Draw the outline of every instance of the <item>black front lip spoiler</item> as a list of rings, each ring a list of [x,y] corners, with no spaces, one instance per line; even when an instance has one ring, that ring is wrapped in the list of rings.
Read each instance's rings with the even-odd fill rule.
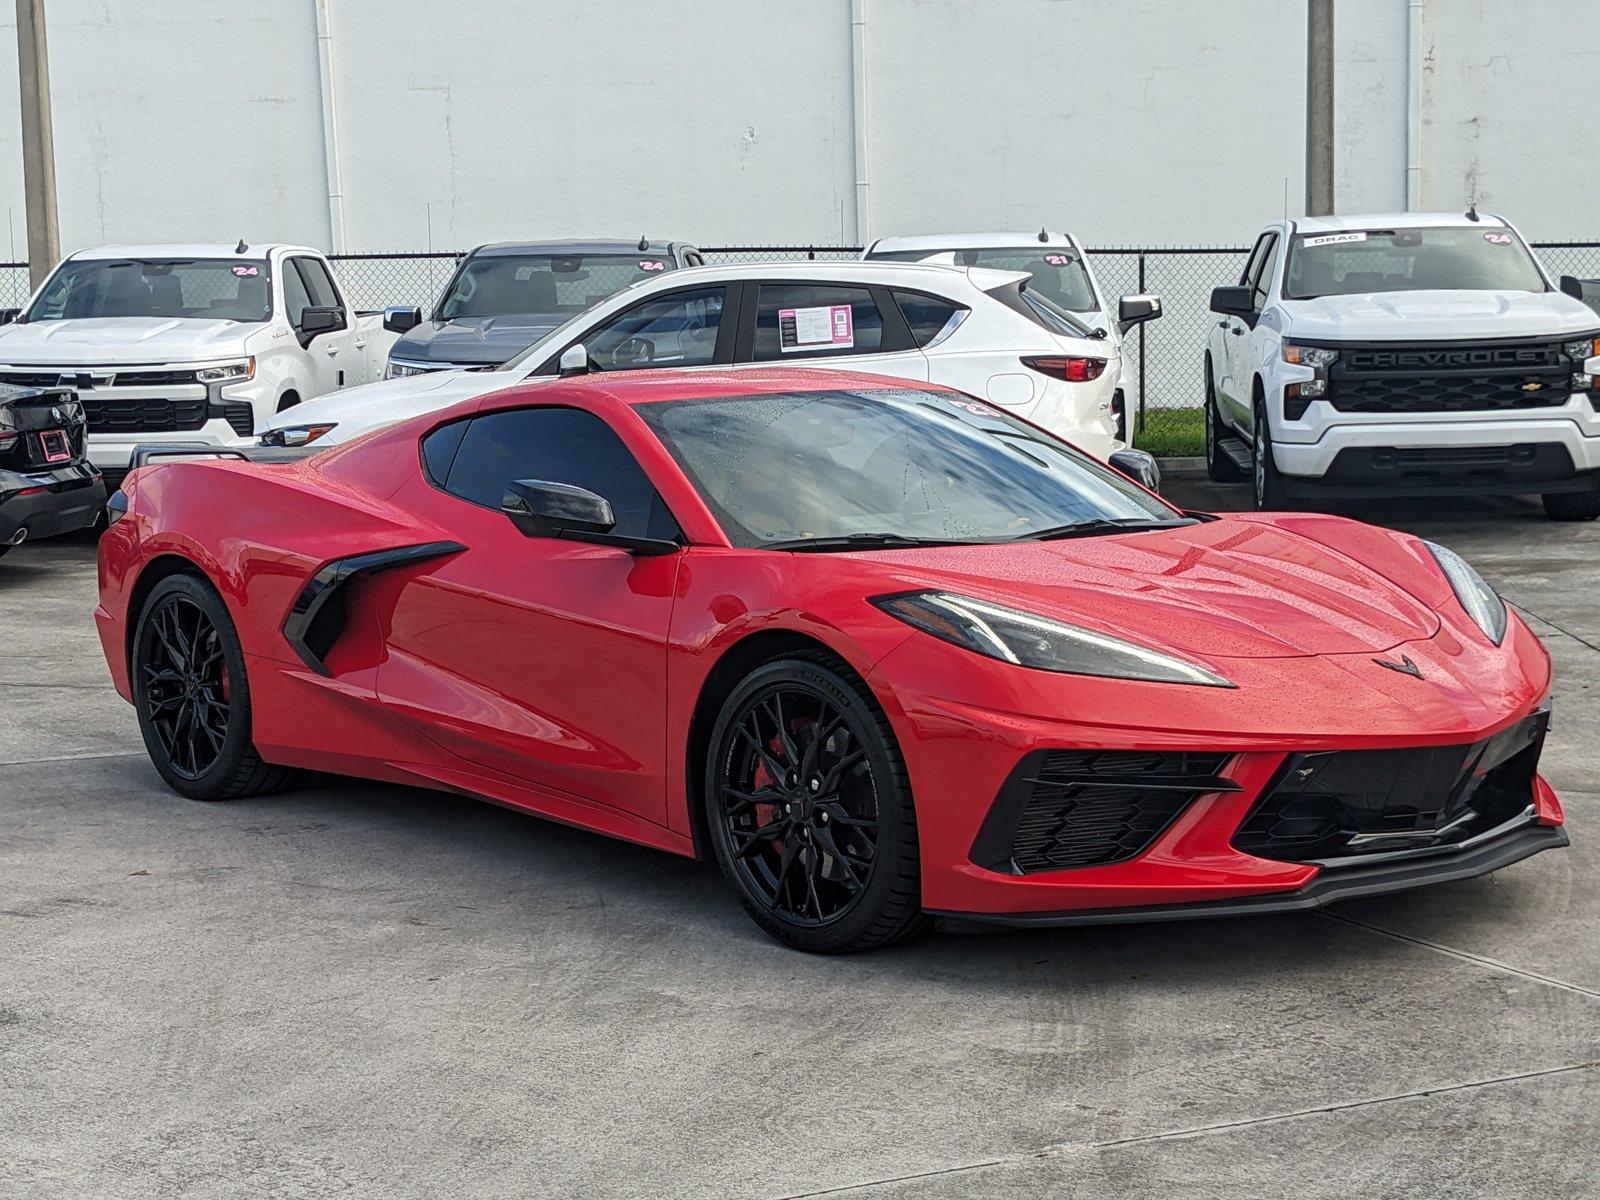
[[[1341,900],[1364,898],[1480,876],[1544,851],[1567,846],[1570,841],[1563,827],[1534,826],[1522,828],[1468,850],[1431,857],[1325,870],[1296,891],[1174,905],[1032,913],[964,913],[929,910],[932,916],[953,921],[1019,927],[1113,924],[1263,915],[1314,910]]]

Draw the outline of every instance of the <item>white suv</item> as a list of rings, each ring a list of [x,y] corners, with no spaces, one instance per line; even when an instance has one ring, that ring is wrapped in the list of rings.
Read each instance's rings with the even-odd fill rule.
[[[1237,284],[1214,289],[1210,307],[1219,316],[1208,334],[1205,361],[1206,457],[1212,479],[1252,478],[1257,508],[1282,508],[1293,498],[1540,493],[1550,517],[1585,521],[1600,515],[1600,321],[1578,298],[1578,282],[1565,277],[1556,286],[1509,222],[1470,210],[1465,214],[1407,214],[1286,220],[1270,224],[1258,238]]]
[[[967,233],[887,237],[878,239],[863,251],[863,260],[942,263],[946,265],[1027,272],[1030,289],[1085,323],[1109,345],[1108,359],[1120,365],[1122,337],[1135,325],[1161,316],[1161,297],[1150,294],[1120,296],[1114,313],[1082,247],[1070,233],[1042,229],[1037,233]],[[1108,372],[1099,383],[1118,425],[1118,437],[1126,439],[1126,404],[1119,373]]]
[[[442,371],[369,385],[300,406],[266,423],[262,438],[266,445],[331,445],[374,428],[526,381],[568,372],[776,363],[838,369],[943,384],[983,398],[1057,434],[1104,461],[1123,450],[1101,378],[1117,376],[1114,346],[1075,317],[1030,291],[1026,273],[909,264],[849,261],[727,265],[683,269],[634,284],[568,321],[494,371]],[[1149,480],[1153,462],[1131,450],[1117,464]]]

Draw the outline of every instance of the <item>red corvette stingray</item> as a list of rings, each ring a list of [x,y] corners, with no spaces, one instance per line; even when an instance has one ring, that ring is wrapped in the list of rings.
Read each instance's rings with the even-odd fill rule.
[[[126,479],[101,544],[99,629],[116,686],[134,704],[155,767],[184,796],[221,800],[261,793],[301,767],[456,790],[685,855],[715,856],[755,921],[780,940],[819,953],[867,949],[912,932],[930,913],[1034,925],[1279,911],[1476,875],[1566,842],[1558,800],[1535,770],[1548,719],[1549,659],[1537,639],[1462,559],[1414,537],[1325,516],[1188,514],[1037,429],[955,391],[864,376],[776,370],[594,375],[513,388],[292,463],[188,461],[145,467]]]

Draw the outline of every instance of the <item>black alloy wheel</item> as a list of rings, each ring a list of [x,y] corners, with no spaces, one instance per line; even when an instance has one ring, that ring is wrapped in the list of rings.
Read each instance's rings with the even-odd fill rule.
[[[911,932],[920,921],[915,824],[903,766],[885,718],[864,688],[835,661],[822,655],[783,660],[760,668],[733,691],[713,733],[707,776],[707,810],[718,859],[754,920],[775,937],[798,948],[823,953],[849,952],[878,946]]]
[[[252,745],[249,693],[242,648],[222,600],[205,582],[192,575],[178,574],[161,581],[147,599],[138,619],[131,659],[131,681],[141,733],[154,766],[172,788],[193,799],[216,800],[259,794],[281,785],[288,772],[263,762]]]

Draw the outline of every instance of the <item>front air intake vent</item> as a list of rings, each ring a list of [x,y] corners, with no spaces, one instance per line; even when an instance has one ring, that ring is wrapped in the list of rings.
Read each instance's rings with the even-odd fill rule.
[[[1078,750],[1037,751],[1024,757],[1002,788],[973,843],[971,861],[988,869],[1018,874],[1112,864],[1134,858],[1145,851],[1196,798],[1209,793],[1237,790],[1237,785],[1218,776],[1230,755],[1218,752]]]

